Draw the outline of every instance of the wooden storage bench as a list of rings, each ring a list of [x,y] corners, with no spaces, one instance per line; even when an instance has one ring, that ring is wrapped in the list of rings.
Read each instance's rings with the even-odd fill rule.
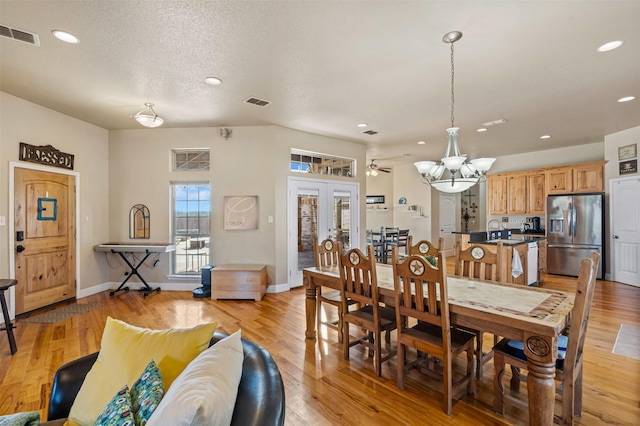
[[[269,283],[269,280],[266,269],[266,265],[244,264],[227,264],[215,266],[211,271],[211,296],[213,300],[224,299],[253,299],[256,301],[261,301],[264,294]]]

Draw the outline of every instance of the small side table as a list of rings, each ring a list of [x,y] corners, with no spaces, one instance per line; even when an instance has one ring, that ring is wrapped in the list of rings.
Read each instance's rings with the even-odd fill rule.
[[[14,324],[10,321],[7,303],[5,297],[5,291],[11,287],[17,285],[17,280],[9,279],[0,279],[0,302],[4,319],[4,327],[0,328],[0,332],[6,330],[12,355],[17,352],[17,348],[13,332]]]

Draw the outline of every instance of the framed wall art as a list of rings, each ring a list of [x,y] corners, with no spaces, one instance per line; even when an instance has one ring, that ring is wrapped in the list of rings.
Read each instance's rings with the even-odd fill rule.
[[[631,144],[629,145],[623,146],[618,148],[618,156],[620,161],[630,159],[636,158],[637,154],[637,144]]]
[[[223,200],[224,214],[224,230],[253,230],[258,229],[258,196],[224,196]]]

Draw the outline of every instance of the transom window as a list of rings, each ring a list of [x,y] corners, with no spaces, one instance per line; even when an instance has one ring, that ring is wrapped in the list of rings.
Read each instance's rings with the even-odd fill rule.
[[[202,267],[210,263],[210,223],[211,201],[211,191],[208,183],[175,183],[171,185],[172,199],[172,236],[176,244],[176,251],[172,252],[172,275],[199,275]]]
[[[294,172],[321,174],[338,176],[353,177],[354,161],[353,159],[337,157],[328,155],[292,149],[291,153],[290,170]]]
[[[172,150],[173,156],[173,171],[206,171],[210,170],[210,154],[209,149],[184,149],[182,150]]]

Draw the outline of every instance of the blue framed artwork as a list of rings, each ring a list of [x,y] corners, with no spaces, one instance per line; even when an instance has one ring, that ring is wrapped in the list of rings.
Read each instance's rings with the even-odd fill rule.
[[[38,198],[38,211],[37,220],[50,220],[55,221],[57,218],[57,199],[51,198]]]

